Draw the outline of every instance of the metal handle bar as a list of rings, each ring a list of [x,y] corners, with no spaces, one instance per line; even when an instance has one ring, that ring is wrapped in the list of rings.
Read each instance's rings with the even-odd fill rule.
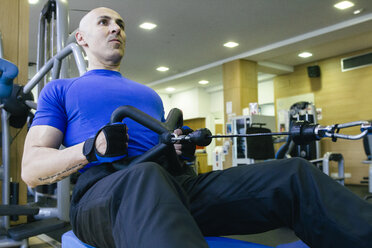
[[[115,165],[118,169],[122,169],[135,164],[148,161],[153,161],[157,158],[165,151],[169,151],[169,155],[168,158],[172,167],[165,169],[172,170],[177,170],[177,164],[179,164],[178,158],[171,140],[173,136],[174,138],[173,132],[176,128],[180,128],[183,123],[183,118],[182,111],[175,108],[170,111],[165,122],[160,122],[160,121],[145,113],[132,106],[127,105],[119,107],[112,113],[110,122],[113,123],[117,122],[121,122],[125,118],[130,118],[146,127],[155,132],[159,134],[159,139],[160,143],[144,153],[140,156],[134,159],[127,165]]]

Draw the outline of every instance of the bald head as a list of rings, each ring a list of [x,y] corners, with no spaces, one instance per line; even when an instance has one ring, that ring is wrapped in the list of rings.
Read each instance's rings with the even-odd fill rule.
[[[126,38],[124,30],[124,22],[120,14],[113,10],[104,7],[94,9],[89,12],[81,19],[78,30],[76,34],[76,40],[78,44],[84,48],[88,56],[89,66],[89,70],[94,64],[98,65],[93,67],[102,69],[108,67],[105,65],[113,65],[117,68],[120,64],[120,61],[124,54],[125,42]]]
[[[90,25],[88,24],[91,24],[96,19],[97,15],[103,14],[108,12],[120,17],[121,18],[119,14],[115,11],[109,8],[103,7],[99,7],[90,11],[85,15],[83,17],[80,21],[79,26],[79,30],[85,31],[83,30]]]

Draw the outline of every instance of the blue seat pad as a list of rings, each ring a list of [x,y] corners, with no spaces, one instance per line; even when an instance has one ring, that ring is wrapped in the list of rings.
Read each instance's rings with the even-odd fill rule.
[[[262,245],[244,241],[237,240],[229,238],[219,237],[206,237],[206,240],[208,244],[211,248],[225,248],[229,247],[240,248],[268,248],[269,246]],[[63,234],[62,239],[62,248],[95,248],[80,241],[71,230]]]
[[[222,237],[205,237],[206,240],[210,248],[225,248],[229,247],[238,248],[268,248],[273,247],[260,244],[257,244],[245,241]],[[95,248],[91,246],[80,241],[75,235],[72,230],[70,230],[62,235],[62,248]],[[277,248],[308,248],[308,246],[301,241],[296,241],[291,243],[279,245],[278,244]]]
[[[229,238],[221,237],[205,237],[206,240],[208,244],[211,248],[225,248],[229,247],[238,248],[266,248],[271,247],[265,245],[257,244],[245,241],[238,240]]]

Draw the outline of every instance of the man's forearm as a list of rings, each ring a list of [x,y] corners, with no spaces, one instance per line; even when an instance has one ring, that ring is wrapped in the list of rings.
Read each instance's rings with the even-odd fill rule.
[[[41,147],[30,147],[24,155],[22,163],[22,178],[29,186],[34,187],[38,185],[54,183],[67,177],[78,170],[84,167],[88,162],[82,152],[83,143],[61,150],[53,148]]]

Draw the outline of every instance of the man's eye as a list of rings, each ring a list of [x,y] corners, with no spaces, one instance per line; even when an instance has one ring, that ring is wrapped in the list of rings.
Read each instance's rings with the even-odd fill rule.
[[[101,20],[100,20],[98,24],[102,24],[103,25],[107,24],[107,20],[103,20],[105,19]]]

